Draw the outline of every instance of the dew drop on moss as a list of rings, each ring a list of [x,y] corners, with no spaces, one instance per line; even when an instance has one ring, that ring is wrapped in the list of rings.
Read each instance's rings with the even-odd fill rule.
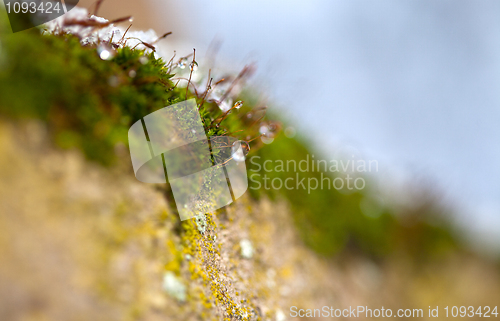
[[[233,159],[237,162],[241,162],[245,161],[245,153],[247,149],[246,147],[246,143],[239,141],[237,141],[233,143],[233,144],[231,152],[232,159]]]
[[[262,125],[259,129],[260,134],[265,135],[267,135],[270,131],[268,126],[266,125]]]
[[[273,137],[269,137],[265,135],[261,137],[261,141],[266,144],[271,144],[274,140],[274,138]]]
[[[191,71],[196,71],[198,68],[198,63],[196,61],[192,61],[190,65]]]
[[[146,56],[142,56],[139,58],[139,62],[144,65],[148,63],[149,61],[149,60]]]
[[[241,101],[237,101],[234,105],[234,108],[238,109],[242,107],[243,106],[243,102],[240,100]]]
[[[183,59],[180,59],[178,63],[178,67],[181,69],[185,69],[187,64],[187,59],[185,58],[181,58]]]
[[[102,60],[110,60],[116,55],[116,51],[114,49],[111,45],[106,43],[101,43],[97,48],[97,52],[99,56]]]

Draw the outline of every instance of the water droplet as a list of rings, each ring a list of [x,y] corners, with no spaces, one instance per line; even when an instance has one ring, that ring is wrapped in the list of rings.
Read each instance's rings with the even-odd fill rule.
[[[134,21],[134,17],[131,16],[128,20],[129,22],[133,22]]]
[[[191,71],[196,71],[198,68],[198,63],[196,61],[192,61],[190,65]]]
[[[241,108],[243,106],[243,102],[240,100],[236,102],[233,107],[237,109]]]
[[[148,63],[149,61],[149,60],[146,56],[142,56],[139,58],[139,62],[144,65]]]
[[[181,58],[183,59],[180,59],[178,63],[178,67],[181,69],[185,69],[187,64],[188,63],[186,58]]]
[[[266,144],[271,144],[274,140],[274,138],[270,137],[264,135],[264,136],[261,137],[262,142]]]
[[[285,129],[284,133],[287,138],[292,138],[296,135],[296,131],[294,127],[293,127],[290,126]]]
[[[128,75],[132,78],[136,77],[137,73],[136,71],[132,69],[132,70],[129,71]]]
[[[262,136],[263,137],[267,137],[265,138],[271,139],[275,137],[276,125],[271,123],[272,124],[262,124],[260,128],[259,127],[259,131]]]
[[[261,127],[259,129],[260,134],[265,135],[267,135],[270,131],[269,132],[269,127],[266,125],[261,125]]]
[[[237,141],[233,143],[233,144],[231,152],[232,159],[233,159],[237,162],[241,162],[245,161],[245,156],[247,153],[249,149],[249,147],[247,143],[242,141]]]
[[[99,56],[102,60],[110,60],[116,55],[116,51],[114,49],[111,45],[106,43],[101,43],[97,48],[97,52]]]
[[[253,114],[251,113],[249,113],[246,115],[248,119],[252,118],[253,116]]]

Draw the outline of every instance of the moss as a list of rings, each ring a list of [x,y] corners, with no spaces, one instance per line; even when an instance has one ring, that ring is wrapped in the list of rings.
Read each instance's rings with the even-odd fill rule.
[[[113,164],[116,160],[114,146],[119,143],[127,145],[127,133],[130,125],[151,112],[194,96],[199,106],[199,111],[208,136],[225,136],[236,127],[242,136],[253,135],[238,118],[234,117],[229,128],[212,121],[222,114],[215,104],[188,92],[187,98],[185,89],[177,86],[171,79],[174,75],[170,67],[161,59],[157,59],[151,54],[125,47],[117,49],[117,55],[110,61],[101,60],[97,54],[95,46],[82,46],[77,37],[70,35],[41,35],[36,29],[6,37],[2,42],[2,53],[9,62],[8,67],[0,71],[0,115],[12,118],[38,118],[47,122],[56,143],[63,148],[81,148],[87,157],[105,164]],[[184,123],[187,127],[193,118],[185,115]],[[129,76],[133,69],[134,77]]]
[[[78,148],[90,159],[105,165],[115,164],[119,157],[116,147],[127,145],[127,132],[131,124],[153,111],[192,97],[196,99],[207,136],[230,135],[246,140],[258,136],[259,122],[255,116],[259,107],[256,95],[247,90],[236,99],[244,101],[242,108],[233,110],[227,119],[221,120],[223,114],[214,102],[176,85],[172,65],[141,50],[119,48],[115,57],[109,61],[100,60],[95,46],[82,46],[78,38],[70,35],[42,35],[35,29],[7,36],[2,28],[2,58],[4,68],[0,70],[0,115],[12,119],[36,118],[45,121],[55,144],[64,149]],[[251,185],[250,192],[256,200],[263,194],[272,199],[285,198],[291,205],[295,222],[305,243],[317,252],[329,256],[354,248],[370,255],[381,257],[398,250],[398,246],[415,247],[410,244],[419,244],[420,248],[411,250],[419,255],[430,252],[436,243],[442,249],[453,248],[455,243],[448,226],[436,230],[426,222],[415,234],[404,233],[405,228],[392,214],[389,207],[377,218],[366,217],[361,211],[360,204],[365,195],[358,193],[345,195],[335,190],[318,190],[308,195],[299,189],[260,190]],[[252,143],[252,155],[261,155],[260,164],[267,160],[300,160],[311,154],[310,143],[302,138],[291,139],[278,135],[272,145],[258,149],[262,144],[257,140]],[[193,242],[198,242],[196,231],[204,231],[201,220],[194,230],[185,230],[191,239],[187,242],[189,255],[196,255]],[[166,264],[172,271],[178,271],[181,259],[176,251],[173,260]],[[300,178],[319,178],[321,172],[299,173]],[[291,173],[270,172],[271,179],[275,177],[285,180]],[[433,241],[425,242],[413,242],[425,237],[429,231]],[[262,121],[282,118],[276,115],[265,116]],[[192,118],[185,114],[184,121],[187,127]],[[395,247],[395,238],[404,239]],[[226,224],[233,223],[230,216]],[[165,193],[170,195],[170,191],[165,187]],[[252,162],[247,164],[252,169]]]

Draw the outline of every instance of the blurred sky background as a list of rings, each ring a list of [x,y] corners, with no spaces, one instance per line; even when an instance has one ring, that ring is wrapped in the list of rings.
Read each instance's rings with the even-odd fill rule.
[[[500,1],[424,0],[397,1],[279,0],[232,1],[228,0],[185,0],[181,1],[149,0],[140,3],[108,0],[102,7],[113,16],[136,14],[135,27],[155,28],[158,33],[174,31],[166,42],[181,55],[189,54],[194,46],[197,50],[197,57],[202,58],[215,40],[223,42],[217,56],[217,66],[237,71],[249,62],[257,61],[258,71],[255,81],[298,126],[300,132],[315,138],[328,157],[338,156],[339,147],[346,155],[355,154],[356,158],[379,160],[379,172],[375,175],[380,184],[395,191],[401,191],[400,186],[427,181],[457,212],[456,221],[470,229],[481,244],[488,244],[500,249]]]

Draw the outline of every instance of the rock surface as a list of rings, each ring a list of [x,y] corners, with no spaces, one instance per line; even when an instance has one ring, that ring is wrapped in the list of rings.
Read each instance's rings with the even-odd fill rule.
[[[494,305],[499,303],[500,285],[498,268],[472,256],[450,254],[436,262],[415,262],[401,254],[376,263],[368,257],[346,253],[330,259],[319,257],[302,244],[295,228],[286,201],[264,199],[257,202],[248,196],[220,211],[206,215],[206,230],[202,235],[195,219],[181,222],[168,203],[160,186],[144,184],[134,179],[126,147],[116,151],[123,160],[118,166],[107,168],[88,161],[77,151],[64,151],[53,148],[47,137],[47,128],[39,122],[16,123],[1,121],[0,126],[0,291],[0,320],[287,320],[292,306],[307,309],[321,309],[324,305],[339,308],[362,305],[372,308],[421,308],[427,311],[429,305]]]

